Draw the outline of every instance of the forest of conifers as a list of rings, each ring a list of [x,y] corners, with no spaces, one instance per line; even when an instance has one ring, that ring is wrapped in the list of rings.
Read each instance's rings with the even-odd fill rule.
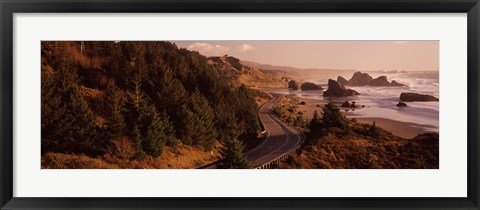
[[[42,41],[41,46],[42,65],[41,76],[41,144],[42,154],[50,153],[81,154],[93,157],[101,155],[110,150],[116,140],[127,139],[135,151],[132,159],[141,159],[147,156],[160,157],[166,147],[174,148],[180,143],[208,151],[217,143],[242,150],[239,144],[246,139],[257,136],[260,126],[258,118],[258,109],[253,91],[244,86],[232,86],[228,79],[222,76],[221,70],[207,63],[207,58],[198,53],[179,48],[172,42],[135,42],[123,41],[119,42],[107,41],[72,42]],[[90,100],[85,94],[95,95],[97,100]],[[230,151],[238,153],[242,151]]]

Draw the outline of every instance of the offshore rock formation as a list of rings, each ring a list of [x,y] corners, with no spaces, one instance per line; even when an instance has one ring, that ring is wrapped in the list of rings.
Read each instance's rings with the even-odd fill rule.
[[[347,81],[346,79],[340,76],[338,76],[337,80],[341,85],[354,86],[366,86],[364,85],[373,86],[404,86],[403,84],[399,83],[394,80],[391,82],[388,81],[386,76],[381,76],[377,78],[373,79],[368,73],[355,72],[351,79]]]
[[[323,94],[324,97],[342,97],[347,96],[360,95],[357,91],[350,89],[345,88],[345,87],[336,81],[331,79],[329,79],[328,84],[328,88]]]
[[[301,90],[321,90],[324,89],[320,86],[316,84],[308,82],[304,83],[301,86]]]
[[[401,101],[411,102],[418,101],[439,101],[439,99],[435,97],[430,95],[407,92],[403,92],[405,93],[401,93],[400,98]]]

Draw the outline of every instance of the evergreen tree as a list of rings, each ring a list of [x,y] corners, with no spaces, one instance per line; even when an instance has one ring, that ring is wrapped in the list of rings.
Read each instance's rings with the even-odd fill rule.
[[[42,152],[46,152],[50,151],[57,152],[68,152],[90,154],[98,154],[99,150],[99,142],[96,142],[96,131],[94,114],[80,92],[78,84],[78,77],[75,67],[72,62],[71,57],[69,57],[65,46],[58,45],[54,45],[51,52],[52,54],[50,63],[52,64],[52,72],[48,73],[48,69],[46,65],[42,71]]]
[[[234,119],[231,119],[234,117],[227,117],[227,122],[226,129],[227,133],[225,135],[226,139],[223,142],[223,146],[224,146],[220,152],[222,158],[217,164],[217,168],[240,169],[246,169],[251,167],[251,164],[247,157],[244,154],[244,146],[237,138],[240,133],[238,129],[239,127]]]
[[[181,105],[182,106],[188,99],[188,94],[182,84],[178,79],[174,78],[173,74],[171,70],[163,70],[160,80],[151,82],[150,85],[152,90],[156,90],[153,96],[157,102],[157,106],[161,109],[165,109],[170,113],[175,113]]]
[[[257,135],[257,131],[260,129],[260,125],[258,117],[258,107],[256,103],[253,95],[249,89],[245,85],[241,85],[237,90],[236,95],[232,96],[237,98],[231,100],[237,102],[234,107],[237,112],[237,117],[240,121],[239,123],[240,127],[244,132],[244,138],[250,138]]]
[[[368,132],[369,136],[373,138],[374,140],[378,140],[378,139],[380,136],[380,132],[377,126],[376,127],[376,122],[374,121],[369,127]]]
[[[144,125],[145,124],[144,119],[146,117],[141,114],[144,113],[143,109],[145,108],[146,100],[145,96],[141,88],[141,82],[138,76],[134,78],[133,90],[128,92],[127,117],[126,119],[128,123],[129,130],[133,131],[130,136],[133,140],[136,150],[137,158],[141,158],[146,154],[143,150],[144,130],[145,130]]]
[[[244,147],[242,143],[236,139],[230,139],[224,142],[224,147],[220,152],[222,156],[222,160],[218,162],[217,167],[217,168],[228,169],[247,169],[251,167],[251,164],[249,160],[243,155]]]
[[[61,119],[64,115],[67,110],[63,102],[62,103],[62,98],[56,86],[56,82],[54,76],[49,74],[46,69],[42,67],[41,78],[41,131],[41,137],[42,153],[54,150],[58,142],[57,142],[56,138],[60,136],[56,131],[56,126]]]
[[[321,124],[323,129],[327,129],[335,127],[343,130],[347,133],[351,131],[350,130],[348,123],[348,119],[346,119],[346,117],[342,115],[340,111],[337,107],[333,102],[330,102],[324,106],[326,107],[322,107],[323,113],[321,120]]]
[[[108,141],[126,134],[137,149],[138,158],[147,155],[159,156],[165,145],[174,147],[180,137],[188,144],[203,147],[208,150],[219,139],[226,142],[230,139],[243,140],[256,135],[260,127],[255,96],[246,86],[234,87],[218,68],[209,64],[206,57],[194,52],[178,48],[175,44],[168,42],[106,42],[42,42],[42,122],[42,152],[82,153],[90,155],[99,155],[102,148],[108,147]],[[72,55],[72,45],[82,45],[86,46],[84,55],[96,61],[91,64],[101,65],[102,71],[93,70],[80,64]],[[106,121],[104,129],[97,128],[95,115],[104,116]],[[89,95],[98,91],[104,91],[103,102],[95,95]],[[239,125],[234,129],[227,128],[229,123]],[[77,70],[82,73],[80,79]],[[86,97],[88,93],[88,104]]]
[[[142,134],[138,124],[135,124],[132,130],[131,137],[133,140],[136,152],[135,155],[137,159],[142,159],[144,158],[146,154],[143,150],[143,145],[142,147],[143,139]]]
[[[149,102],[141,88],[141,83],[139,77],[136,77],[134,85],[134,91],[129,93],[129,112],[128,117],[133,133],[131,134],[137,149],[137,156],[141,157],[145,153],[154,157],[158,157],[162,154],[164,145],[168,142],[174,142],[174,129],[165,112],[160,114],[158,112],[155,106]]]
[[[125,110],[124,109],[124,101],[121,94],[120,90],[113,84],[109,85],[105,93],[105,101],[106,123],[105,122],[106,137],[110,140],[123,135],[126,127],[123,114]]]
[[[182,124],[179,131],[180,132],[179,136],[185,144],[202,146],[207,150],[211,148],[217,135],[215,128],[214,119],[215,115],[206,98],[197,90],[191,94],[188,102],[182,108],[182,114],[181,118]]]
[[[57,126],[61,128],[61,135],[65,142],[67,150],[75,153],[98,154],[101,152],[101,142],[96,142],[96,135],[95,118],[94,114],[81,94],[78,88],[73,88],[68,91],[69,98],[66,102],[67,111]]]
[[[163,153],[164,145],[168,142],[172,142],[174,139],[174,129],[165,112],[159,114],[154,106],[149,106],[147,109],[148,112],[144,114],[148,114],[150,118],[150,122],[147,127],[143,143],[143,150],[148,154],[154,157],[158,157]]]
[[[317,111],[314,111],[313,117],[311,121],[310,119],[309,126],[309,128],[311,133],[318,133],[321,128],[321,119]]]

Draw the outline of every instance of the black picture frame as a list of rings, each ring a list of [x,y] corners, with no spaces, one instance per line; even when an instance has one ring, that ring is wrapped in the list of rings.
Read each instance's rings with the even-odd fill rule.
[[[478,122],[479,116],[479,59],[479,23],[480,5],[478,0],[338,0],[232,0],[228,1],[216,0],[89,0],[82,1],[52,0],[0,0],[1,16],[1,41],[0,46],[1,50],[0,115],[1,120],[0,133],[1,138],[0,151],[1,158],[0,173],[0,183],[1,189],[0,203],[1,209],[168,209],[374,209],[479,209],[479,156],[480,150],[478,141],[480,131]],[[294,13],[412,13],[467,13],[468,23],[468,178],[468,196],[464,198],[305,198],[23,198],[13,197],[13,139],[13,111],[16,107],[13,103],[13,13],[126,13],[124,12],[147,13],[200,13],[205,12],[220,13],[277,13],[281,12]]]

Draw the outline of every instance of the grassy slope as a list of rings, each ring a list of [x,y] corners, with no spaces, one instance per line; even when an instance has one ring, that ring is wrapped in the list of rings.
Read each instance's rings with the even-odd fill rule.
[[[399,168],[408,169],[424,168],[435,169],[439,167],[438,154],[439,154],[438,133],[434,133],[422,134],[412,139],[405,139],[392,135],[380,128],[381,138],[376,139],[361,135],[353,134],[344,136],[335,132],[322,136],[310,137],[297,154],[279,165],[278,168],[300,168],[339,169],[348,168],[377,169],[395,169]],[[368,127],[369,125],[359,123],[354,125],[362,129]]]
[[[176,151],[170,148],[166,148],[162,156],[157,158],[148,157],[142,160],[134,160],[124,159],[107,154],[101,157],[94,158],[83,155],[70,154],[48,153],[42,157],[41,165],[43,169],[118,169],[122,168],[127,169],[160,169],[164,168],[177,169],[188,169],[197,168],[208,164],[218,160],[220,146],[218,144],[212,152],[207,152],[200,149],[185,145],[179,145]]]

